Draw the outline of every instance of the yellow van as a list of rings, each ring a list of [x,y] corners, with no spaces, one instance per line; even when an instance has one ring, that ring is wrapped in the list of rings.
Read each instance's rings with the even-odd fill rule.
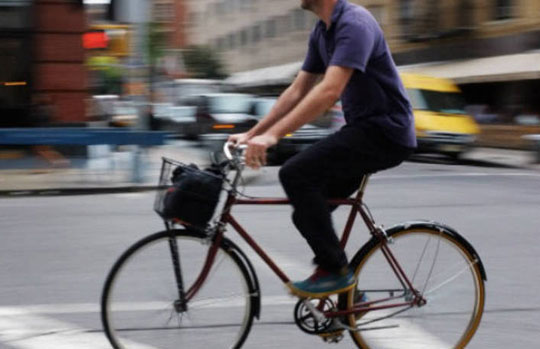
[[[409,73],[400,73],[401,77],[413,107],[418,145],[418,152],[431,153],[441,153],[456,159],[471,147],[480,131],[478,126],[473,118],[464,111],[465,102],[458,87],[451,80]]]

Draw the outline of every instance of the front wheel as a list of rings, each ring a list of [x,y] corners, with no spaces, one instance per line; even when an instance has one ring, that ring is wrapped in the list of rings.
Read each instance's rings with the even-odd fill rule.
[[[249,272],[235,251],[223,243],[218,247],[214,262],[207,272],[207,277],[196,293],[191,292],[192,288],[205,266],[209,250],[212,242],[201,233],[183,230],[172,230],[154,234],[143,239],[131,246],[115,263],[106,280],[102,296],[102,320],[105,332],[113,347],[125,349],[138,348],[240,348],[246,338],[252,324],[254,313],[254,307],[250,293]],[[181,288],[185,297],[180,295]],[[182,297],[188,301],[182,302]]]
[[[359,348],[464,348],[471,339],[479,325],[483,313],[485,298],[485,273],[480,259],[472,247],[459,234],[444,226],[426,222],[408,224],[388,229],[389,248],[413,286],[426,302],[418,305],[395,307],[370,311],[362,316],[352,315],[348,317],[349,325],[358,330],[349,332]],[[374,308],[407,303],[414,298],[414,293],[408,285],[398,279],[383,252],[381,242],[374,238],[359,251],[350,264],[358,278],[357,288],[346,295],[348,308],[352,307],[360,294]]]

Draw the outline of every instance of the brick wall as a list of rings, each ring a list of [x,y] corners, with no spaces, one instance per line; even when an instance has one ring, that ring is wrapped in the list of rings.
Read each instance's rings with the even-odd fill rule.
[[[82,35],[86,29],[86,19],[84,9],[77,1],[69,0],[36,0],[35,10],[36,28],[34,55],[34,94],[45,95],[49,96],[53,104],[52,109],[54,114],[51,121],[55,123],[72,122],[86,122],[85,107],[85,100],[88,96],[87,83],[87,72],[84,65],[85,53],[82,44]]]

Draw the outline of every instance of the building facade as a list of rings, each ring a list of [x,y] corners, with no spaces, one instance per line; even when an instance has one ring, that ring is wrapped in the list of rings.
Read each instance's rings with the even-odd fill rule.
[[[84,61],[85,56],[82,44],[82,35],[86,30],[86,23],[83,2],[79,0],[24,0],[0,2],[0,81],[0,112],[1,116],[0,127],[18,127],[35,126],[52,123],[77,123],[85,120],[85,100],[88,94]]]
[[[33,97],[39,99],[44,98],[51,106],[50,123],[81,123],[86,121],[86,100],[88,96],[87,71],[85,64],[85,54],[82,42],[82,36],[87,31],[86,17],[82,1],[66,0],[35,0],[34,7],[35,28],[34,35],[33,70],[34,78]]]
[[[401,69],[454,79],[464,91],[468,104],[486,114],[494,115],[497,122],[511,123],[525,116],[532,115],[540,121],[540,100],[537,96],[540,84],[540,54],[540,0],[348,0],[364,6],[373,14],[382,27],[396,63]],[[189,38],[194,44],[208,45],[220,51],[229,71],[233,76],[228,80],[247,91],[261,93],[269,87],[269,81],[273,81],[274,93],[290,82],[298,70],[306,52],[308,35],[315,22],[315,16],[299,8],[300,1],[280,0],[191,0],[189,4]]]
[[[186,46],[185,28],[186,18],[186,10],[184,0],[152,0],[152,4],[151,15],[152,21],[162,24],[163,30],[166,34],[168,47],[180,49]]]
[[[32,5],[30,1],[24,2],[0,2],[0,68],[0,112],[0,127],[13,126],[23,126],[29,123],[28,118],[32,84],[32,63],[31,56],[33,39],[32,30],[33,26],[32,13]]]
[[[377,18],[384,31],[398,65],[464,58],[479,57],[513,53],[540,48],[540,1],[515,0],[350,0],[365,6]],[[299,8],[300,1],[282,0],[187,0],[187,39],[194,44],[212,46],[221,52],[230,72],[237,72],[293,62],[302,59],[306,51],[306,40],[315,22],[315,16]]]

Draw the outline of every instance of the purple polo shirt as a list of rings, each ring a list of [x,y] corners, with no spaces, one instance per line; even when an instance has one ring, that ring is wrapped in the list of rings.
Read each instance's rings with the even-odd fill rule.
[[[308,52],[301,70],[322,75],[328,66],[332,65],[353,68],[354,72],[341,97],[344,114],[347,123],[367,122],[379,125],[383,132],[393,141],[404,146],[412,148],[416,147],[416,139],[412,109],[383,34],[382,30],[369,11],[359,5],[351,4],[344,0],[338,0],[332,14],[330,27],[327,31],[324,21],[319,21],[310,35]]]

